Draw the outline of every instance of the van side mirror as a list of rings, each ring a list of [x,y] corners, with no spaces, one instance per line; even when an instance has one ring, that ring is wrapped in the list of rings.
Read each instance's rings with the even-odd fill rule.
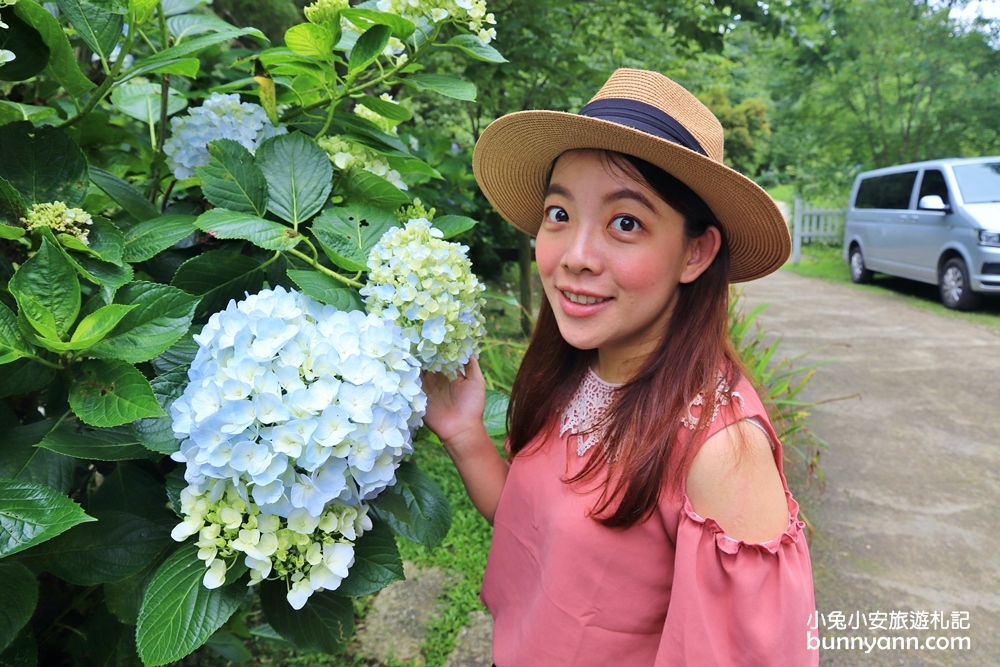
[[[921,197],[918,203],[918,210],[924,210],[949,212],[951,211],[951,207],[945,203],[939,195],[926,195]]]

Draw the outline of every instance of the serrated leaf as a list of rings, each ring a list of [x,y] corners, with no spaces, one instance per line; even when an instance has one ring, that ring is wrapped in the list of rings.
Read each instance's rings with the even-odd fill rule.
[[[14,187],[5,178],[0,178],[0,222],[5,222],[3,238],[18,238],[24,235],[24,230],[20,221],[25,215],[27,208],[21,196]]]
[[[97,522],[77,526],[31,551],[32,562],[70,583],[87,586],[105,583],[114,583],[140,572],[159,557],[160,553],[172,543],[169,534],[172,522],[168,520],[152,521],[136,515],[120,511],[105,511],[92,513]]]
[[[155,73],[164,74],[174,74],[189,78],[195,78],[198,74],[200,67],[200,61],[196,58],[181,57],[163,61],[147,63],[139,67],[134,67],[126,72],[115,82],[114,86],[120,86],[137,77]]]
[[[287,48],[299,55],[319,58],[327,61],[332,55],[334,43],[334,37],[330,31],[320,25],[309,23],[303,23],[289,28],[285,33],[284,37]]]
[[[48,120],[57,114],[56,109],[48,106],[39,106],[19,103],[6,100],[0,101],[0,125],[21,120],[28,120],[36,124],[42,124],[42,121]]]
[[[84,513],[80,506],[62,494],[44,486],[6,479],[0,479],[0,558],[14,554],[51,539],[78,524],[96,520]]]
[[[226,250],[215,250],[200,255],[182,264],[171,281],[171,285],[202,298],[195,311],[196,316],[200,317],[224,309],[230,300],[244,298],[246,293],[255,293],[262,288],[264,280],[264,271],[260,269],[260,262],[253,258]]]
[[[486,393],[486,403],[483,418],[484,425],[486,429],[487,433],[490,437],[502,437],[506,435],[507,430],[506,420],[509,401],[509,397],[502,392],[488,390]]]
[[[122,37],[122,29],[124,25],[124,17],[120,14],[109,12],[107,8],[98,6],[85,0],[57,0],[57,4],[61,12],[71,23],[81,38],[91,50],[105,60],[109,58],[114,48]]]
[[[43,336],[57,340],[68,332],[79,312],[81,304],[80,289],[75,270],[60,250],[43,237],[38,252],[18,268],[8,286],[18,304],[19,310]]]
[[[199,348],[198,343],[193,339],[194,335],[201,331],[201,326],[191,326],[179,340],[167,350],[152,360],[153,368],[158,375],[163,375],[179,367],[186,367],[192,362]]]
[[[155,283],[139,281],[125,285],[115,294],[115,303],[135,306],[103,339],[88,350],[88,355],[102,359],[115,359],[136,363],[150,360],[168,349],[186,332],[192,321],[199,299],[176,287]]]
[[[300,289],[304,293],[322,302],[333,306],[337,309],[345,312],[355,310],[364,311],[364,304],[356,290],[344,286],[333,278],[312,270],[296,270],[288,269],[286,272],[288,276]]]
[[[193,542],[182,546],[161,565],[148,586],[139,615],[136,632],[138,651],[145,665],[152,667],[163,665],[185,657],[201,645],[228,620],[246,596],[246,587],[241,582],[211,590],[207,589],[201,584],[206,568],[197,557],[197,547]]]
[[[16,315],[0,302],[0,364],[7,364],[20,358],[33,357],[36,353],[35,349],[22,335],[18,326]]]
[[[3,445],[0,449],[0,477],[46,486],[63,493],[68,493],[73,486],[76,460],[71,458],[36,446],[54,425],[52,419],[19,426],[0,433],[0,441]]]
[[[311,229],[324,250],[333,262],[344,269],[352,271],[368,271],[367,261],[371,250],[385,232],[398,225],[398,220],[393,212],[365,204],[350,204],[346,206],[328,208],[313,221]]]
[[[101,340],[132,310],[136,308],[136,304],[125,305],[121,304],[114,304],[104,306],[82,319],[76,328],[71,338],[71,342],[91,345]]]
[[[126,181],[105,170],[92,166],[88,169],[91,181],[107,194],[131,216],[140,222],[148,219],[156,218],[159,214],[157,210],[136,188]]]
[[[148,380],[131,364],[121,361],[88,360],[79,365],[79,377],[70,388],[69,403],[74,413],[86,424],[99,427],[111,427],[123,425],[141,418],[160,416],[164,414],[153,394]]]
[[[450,98],[466,101],[475,101],[477,93],[475,84],[452,75],[446,74],[415,74],[401,80],[402,82],[422,91],[432,91]]]
[[[357,168],[351,168],[346,175],[345,188],[350,199],[363,202],[374,207],[393,210],[410,203],[410,198],[401,190],[385,179],[363,169]]]
[[[357,99],[360,104],[383,117],[393,121],[402,122],[412,119],[412,114],[406,107],[401,104],[384,100],[380,98],[369,95],[363,95]]]
[[[207,165],[197,168],[196,172],[202,180],[202,190],[204,195],[214,206],[235,211],[253,213],[260,217],[265,215],[267,208],[268,189],[264,174],[256,164],[253,155],[239,143],[230,139],[220,139],[210,142],[207,147],[211,158]]]
[[[32,2],[16,3],[13,9],[18,18],[25,22],[38,32],[49,51],[48,62],[45,69],[70,95],[77,99],[95,89],[96,85],[84,76],[78,65],[74,52],[58,20],[39,4]]]
[[[160,121],[162,88],[159,84],[145,83],[130,83],[114,88],[111,95],[111,101],[114,107],[126,115],[149,125],[155,125]],[[167,102],[168,116],[178,113],[187,107],[187,100],[182,93],[172,88],[168,88]]]
[[[45,387],[51,382],[54,375],[54,370],[31,359],[24,358],[5,365],[0,373],[0,398],[11,396],[25,395]]]
[[[167,20],[168,30],[177,42],[190,37],[208,32],[224,32],[237,29],[236,27],[213,15],[199,14],[184,14],[175,16],[170,16]]]
[[[155,397],[166,414],[164,417],[148,418],[133,423],[132,428],[140,442],[148,449],[162,454],[167,455],[179,450],[180,443],[173,434],[172,419],[169,414],[169,407],[183,392],[189,381],[186,366],[180,366],[154,378],[150,383]]]
[[[478,222],[470,217],[455,215],[448,215],[439,217],[433,219],[432,226],[442,231],[444,239],[450,239],[474,227]]]
[[[243,36],[250,36],[260,40],[267,41],[262,32],[255,28],[243,28],[237,30],[202,36],[186,41],[158,52],[139,61],[134,64],[135,70],[150,65],[192,56],[212,46],[230,41]]]
[[[386,489],[383,493],[396,493],[403,499],[410,513],[411,523],[405,523],[391,513],[379,513],[379,517],[385,520],[396,533],[430,548],[435,547],[444,538],[451,526],[451,511],[447,498],[436,482],[411,462],[403,461],[396,472],[397,481],[395,485]]]
[[[379,522],[375,522],[373,528],[365,533],[356,541],[354,551],[355,563],[350,567],[348,576],[336,590],[337,594],[352,597],[357,597],[377,592],[393,582],[404,579],[403,565],[392,533],[387,526]]]
[[[9,182],[20,194],[26,205],[60,201],[71,207],[80,206],[86,197],[89,180],[87,160],[80,148],[65,131],[51,126],[35,127],[29,120],[6,124],[0,134],[0,176]]]
[[[287,586],[284,580],[266,580],[261,583],[260,598],[262,608],[270,625],[285,639],[291,642],[299,649],[333,653],[341,652],[349,641],[354,629],[354,616],[351,601],[330,591],[313,593],[302,609],[297,611],[291,608],[286,599]]]
[[[123,233],[110,221],[101,217],[94,217],[92,223],[89,227],[88,242],[88,251],[101,260],[118,266],[122,266],[122,256],[125,240]]]
[[[270,250],[287,250],[293,248],[301,239],[301,235],[291,228],[276,222],[265,220],[249,213],[217,208],[199,215],[195,223],[198,228],[216,238],[225,239],[240,239],[249,241],[259,247]]]
[[[139,262],[148,260],[160,252],[171,247],[196,231],[194,223],[196,217],[189,215],[164,215],[143,221],[127,229],[125,233],[125,244],[123,252],[123,261],[128,262]]]
[[[353,7],[348,9],[342,10],[341,15],[356,25],[363,27],[375,24],[387,25],[392,28],[393,34],[401,40],[405,40],[412,35],[416,27],[413,22],[398,15],[364,8]]]
[[[21,630],[32,616],[38,601],[38,582],[33,572],[19,563],[0,563],[0,653],[12,644]]]
[[[327,200],[331,191],[333,170],[329,157],[314,141],[299,131],[269,138],[259,146],[254,157],[267,181],[269,197],[268,210],[287,222],[297,225],[307,220],[319,210]]]
[[[160,559],[155,559],[152,563],[139,572],[112,584],[105,584],[103,588],[105,603],[108,609],[120,622],[132,626],[136,625],[146,589],[160,563]],[[135,661],[137,667],[141,664],[136,654]],[[129,633],[130,638],[135,636]]]
[[[120,266],[103,261],[91,256],[78,255],[73,261],[78,272],[87,280],[103,288],[113,291],[131,281],[134,275],[133,269],[127,263]]]
[[[389,26],[376,24],[367,29],[357,40],[351,50],[348,67],[349,73],[359,72],[375,61],[385,48],[392,34],[392,30]]]
[[[484,43],[478,36],[470,34],[462,34],[454,37],[449,40],[440,46],[459,49],[477,60],[498,64],[508,62],[494,47]]]
[[[150,452],[138,440],[129,427],[123,426],[112,428],[93,428],[77,422],[65,421],[54,427],[36,446],[65,455],[85,460],[118,461],[149,458]]]

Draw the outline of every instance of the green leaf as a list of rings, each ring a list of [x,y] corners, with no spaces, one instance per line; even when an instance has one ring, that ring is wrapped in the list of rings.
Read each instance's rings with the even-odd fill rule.
[[[189,78],[197,77],[200,67],[200,62],[198,58],[187,58],[181,57],[159,62],[151,62],[139,67],[134,67],[124,74],[115,82],[114,87],[120,86],[137,77],[155,73],[164,74],[174,74]]]
[[[48,120],[57,115],[56,109],[48,106],[37,106],[18,103],[6,100],[0,101],[0,125],[21,120],[28,120],[36,124],[42,124],[42,121]]]
[[[87,343],[89,346],[101,340],[124,318],[127,313],[134,309],[137,305],[112,304],[104,306],[82,319],[72,335],[71,342]]]
[[[24,236],[26,233],[25,229],[20,227],[16,227],[6,224],[0,224],[0,239],[5,240],[15,240]]]
[[[0,654],[0,667],[38,667],[38,647],[33,630],[29,624],[24,627],[10,646]]]
[[[26,205],[60,201],[71,207],[80,206],[85,199],[89,182],[87,161],[82,151],[64,130],[51,126],[35,127],[28,120],[6,124],[0,134],[0,176],[8,181],[20,194]]]
[[[56,339],[67,333],[79,313],[81,302],[79,282],[73,267],[60,250],[43,237],[39,250],[18,269],[9,283],[9,287],[18,304],[19,310],[43,336]]]
[[[54,375],[54,370],[31,359],[20,359],[4,366],[3,371],[0,375],[0,398],[29,394],[45,387],[51,382]]]
[[[396,472],[397,481],[395,485],[386,489],[383,493],[396,493],[403,499],[410,513],[411,523],[405,523],[395,514],[376,510],[377,516],[387,522],[395,533],[431,548],[436,547],[446,535],[451,525],[451,511],[446,497],[436,482],[412,463],[404,460]]]
[[[233,30],[237,28],[214,15],[198,14],[183,14],[178,16],[172,16],[167,19],[168,30],[177,42],[181,41],[190,37],[208,32],[224,32]]]
[[[369,95],[364,95],[357,99],[361,105],[388,119],[399,122],[410,120],[412,117],[412,113],[405,106],[376,97]]]
[[[95,167],[89,167],[90,180],[102,190],[135,219],[141,222],[149,219],[156,218],[159,214],[156,208],[136,188],[126,181],[105,170]]]
[[[32,562],[70,583],[85,586],[117,582],[140,572],[152,563],[172,542],[169,533],[173,522],[169,520],[156,522],[122,511],[93,512],[97,522],[79,525],[31,551]]]
[[[398,221],[394,214],[390,211],[365,204],[349,204],[348,206],[328,208],[312,223],[312,231],[332,261],[343,268],[353,271],[367,271],[368,254],[386,231],[398,225]]]
[[[333,278],[313,270],[294,270],[290,269],[286,271],[289,278],[300,288],[302,292],[322,302],[333,306],[337,309],[345,312],[355,310],[364,311],[364,304],[356,290],[344,287],[343,283],[337,281]]]
[[[478,222],[470,217],[455,215],[446,215],[434,219],[432,225],[443,232],[443,238],[448,239],[452,238],[474,227]]]
[[[139,262],[148,260],[160,252],[171,247],[196,231],[194,223],[196,216],[184,215],[166,215],[145,220],[125,230],[125,244],[123,252],[123,261],[128,262]]]
[[[207,165],[197,168],[196,172],[202,180],[202,191],[205,196],[214,206],[235,211],[253,213],[260,217],[265,215],[267,208],[268,189],[264,174],[256,164],[250,152],[236,141],[229,139],[219,139],[209,143],[207,148],[212,158]]]
[[[159,453],[167,455],[171,454],[179,449],[180,442],[173,436],[172,419],[169,415],[169,408],[173,401],[180,397],[188,383],[187,366],[179,366],[153,379],[150,383],[157,401],[166,414],[161,417],[143,419],[133,423],[132,428],[138,439],[146,448]]]
[[[314,57],[324,60],[329,60],[332,55],[334,43],[334,36],[323,26],[310,23],[303,23],[289,28],[285,33],[284,37],[286,46],[295,53],[302,56]]]
[[[253,655],[248,651],[246,647],[240,639],[232,633],[221,630],[213,634],[207,641],[205,646],[212,651],[225,659],[238,664],[243,664],[253,659]]]
[[[392,34],[392,30],[389,26],[376,24],[366,30],[358,39],[352,48],[350,53],[348,69],[351,74],[360,71],[375,61],[385,48]]]
[[[487,433],[490,437],[501,437],[505,436],[507,431],[506,424],[507,411],[509,402],[509,396],[501,392],[489,390],[486,393],[486,403],[483,418],[484,425],[486,429]]]
[[[89,349],[88,356],[104,359],[117,359],[134,363],[150,360],[167,350],[186,332],[192,321],[199,299],[176,287],[150,282],[139,281],[123,286],[115,296],[115,303],[134,306],[104,339]]]
[[[508,62],[495,48],[482,42],[478,36],[470,34],[462,34],[454,37],[449,40],[440,46],[459,49],[477,60],[498,64]]]
[[[422,91],[428,90],[438,93],[447,97],[465,101],[475,101],[477,92],[475,84],[452,75],[436,74],[415,74],[401,80],[402,82]]]
[[[7,364],[19,358],[32,357],[36,354],[35,348],[25,339],[18,328],[16,315],[0,302],[0,364]]]
[[[366,532],[356,541],[354,555],[356,560],[349,570],[349,575],[336,590],[337,594],[352,597],[358,597],[377,592],[393,582],[404,579],[403,565],[392,533],[387,526],[380,522],[375,522],[372,530]]]
[[[122,30],[124,23],[124,17],[120,14],[109,12],[105,7],[101,7],[85,0],[57,0],[58,7],[70,22],[81,38],[90,48],[95,53],[105,59],[109,58],[114,48],[122,37]]]
[[[114,88],[111,97],[111,103],[121,112],[135,119],[152,126],[159,122],[161,109],[161,94],[162,90],[160,84],[144,83],[132,83]],[[168,115],[172,115],[181,111],[187,107],[187,99],[178,91],[172,88],[168,88]]]
[[[134,273],[132,268],[126,264],[121,266],[102,261],[91,256],[80,256],[73,260],[80,275],[90,282],[113,291],[132,280]]]
[[[416,28],[415,23],[395,14],[354,7],[340,11],[341,15],[359,27],[363,27],[374,24],[386,25],[392,28],[392,33],[401,40],[405,40],[410,37]]]
[[[45,69],[72,97],[78,99],[96,88],[95,84],[88,79],[79,68],[74,52],[58,20],[40,5],[33,2],[19,2],[13,7],[17,17],[33,27],[39,34],[49,51],[48,63]]]
[[[225,239],[241,239],[249,241],[259,247],[270,250],[287,250],[294,247],[301,239],[301,235],[286,225],[260,218],[252,214],[217,208],[200,215],[195,222],[196,227],[216,238]]]
[[[377,207],[392,210],[410,203],[410,198],[393,184],[381,177],[362,169],[354,168],[347,171],[345,187],[350,198]]]
[[[266,580],[261,583],[260,601],[268,622],[280,635],[300,649],[331,653],[341,652],[346,646],[354,630],[354,615],[351,601],[330,591],[326,591],[312,594],[302,609],[297,611],[291,608],[286,599],[287,586],[284,580]]]
[[[78,423],[64,421],[46,435],[37,446],[64,455],[86,460],[113,461],[149,459],[150,451],[140,444],[130,428],[126,426],[111,428],[94,428]]]
[[[183,518],[181,508],[180,493],[189,485],[183,476],[185,471],[183,467],[178,467],[165,475],[165,485],[167,494],[171,508],[178,518]]]
[[[97,515],[102,512],[111,511],[123,511],[155,522],[163,520],[174,521],[174,517],[167,507],[168,500],[163,482],[156,479],[137,464],[122,463],[117,465],[112,473],[106,476],[101,484],[91,497],[87,509]]]
[[[152,578],[160,563],[160,559],[155,559],[152,563],[139,572],[112,584],[105,584],[103,587],[105,603],[108,609],[119,621],[128,625],[136,626],[144,595]],[[141,663],[136,655],[136,663],[141,667]],[[128,635],[134,637],[133,632]]]
[[[132,69],[138,69],[156,63],[161,63],[194,55],[212,46],[230,41],[242,36],[251,36],[266,42],[266,38],[257,28],[242,28],[242,29],[203,36],[188,40],[147,57],[135,63]]]
[[[51,419],[15,427],[0,433],[0,441],[3,445],[0,449],[0,477],[46,486],[63,493],[68,493],[73,486],[76,463],[74,459],[36,446],[54,425]]]
[[[162,0],[162,4],[166,17],[172,17],[178,15],[185,14],[202,6],[211,5],[211,0]],[[155,7],[156,3],[151,0],[137,0],[146,2]],[[129,0],[132,2],[138,1],[136,0]]]
[[[182,546],[160,566],[146,590],[136,629],[137,647],[144,664],[150,667],[163,665],[185,657],[201,645],[228,620],[246,596],[246,587],[240,582],[212,590],[206,589],[201,582],[206,570],[204,563],[197,558],[197,547],[193,542]]]
[[[84,513],[80,506],[62,494],[44,486],[6,479],[0,479],[0,558],[19,552],[51,539],[78,524],[96,520]]]
[[[118,266],[122,266],[122,257],[125,240],[123,233],[110,221],[101,217],[94,217],[89,229],[87,250],[99,259]]]
[[[201,331],[202,327],[198,326],[192,326],[181,337],[178,341],[167,350],[152,360],[153,368],[158,375],[163,375],[179,367],[187,367],[192,362],[196,355],[199,347],[193,336]]]
[[[160,416],[164,414],[153,394],[148,380],[133,366],[127,362],[91,360],[79,365],[80,378],[70,387],[69,403],[74,413],[86,424],[99,427],[110,427],[119,426],[146,417]]]
[[[2,228],[8,232],[2,238],[18,238],[25,233],[20,221],[27,211],[27,207],[18,191],[5,178],[0,178],[0,222],[8,223]],[[19,235],[11,236],[16,231]]]
[[[326,153],[311,139],[299,131],[267,139],[256,150],[256,161],[267,180],[269,195],[269,210],[287,222],[297,224],[305,221],[319,211],[329,196],[332,186],[332,165]]]
[[[46,67],[50,56],[50,51],[38,31],[22,20],[10,10],[2,15],[10,28],[0,30],[0,48],[10,51],[16,55],[14,60],[0,67],[0,81],[23,81],[34,77]],[[22,118],[7,118],[5,122]],[[2,115],[7,117],[7,109]]]
[[[4,650],[13,643],[18,634],[32,616],[38,601],[38,582],[33,572],[19,563],[0,563],[0,651]]]
[[[203,296],[195,312],[197,318],[224,309],[231,299],[242,300],[247,292],[255,293],[262,288],[264,280],[264,271],[260,269],[260,262],[253,258],[226,250],[217,250],[204,253],[185,262],[176,273],[170,284],[191,294]]]

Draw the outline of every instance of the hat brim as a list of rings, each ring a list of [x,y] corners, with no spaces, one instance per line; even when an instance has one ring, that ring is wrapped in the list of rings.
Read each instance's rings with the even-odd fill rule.
[[[719,220],[727,238],[731,259],[730,282],[744,282],[764,276],[778,269],[790,256],[791,242],[787,224],[773,199],[752,180],[718,162],[689,149],[647,133],[609,121],[563,112],[538,110],[517,112],[501,117],[489,125],[477,141],[473,158],[473,169],[480,187],[489,201],[505,220],[532,236],[536,235],[542,219],[547,176],[552,164],[564,152],[576,149],[603,149],[637,157],[659,167],[684,183],[698,194]]]

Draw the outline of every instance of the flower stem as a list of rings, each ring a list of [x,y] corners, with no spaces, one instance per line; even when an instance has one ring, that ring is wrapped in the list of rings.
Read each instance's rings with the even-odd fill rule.
[[[293,248],[285,251],[307,263],[318,271],[343,283],[351,287],[358,288],[364,287],[361,283],[356,280],[351,279],[323,266],[318,261],[301,252]]]

